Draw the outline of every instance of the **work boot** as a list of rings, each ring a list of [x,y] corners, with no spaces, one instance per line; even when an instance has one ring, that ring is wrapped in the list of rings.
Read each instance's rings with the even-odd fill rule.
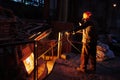
[[[87,71],[84,69],[79,67],[75,69],[77,70],[77,71],[85,73]]]
[[[90,67],[89,67],[87,71],[89,73],[96,73],[96,68]]]
[[[91,64],[88,68],[89,71],[96,71],[96,66],[94,66],[92,65],[91,67]]]

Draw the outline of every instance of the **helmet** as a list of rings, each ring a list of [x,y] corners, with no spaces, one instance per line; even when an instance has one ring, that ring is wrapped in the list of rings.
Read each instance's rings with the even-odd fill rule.
[[[83,19],[87,19],[91,17],[90,16],[93,14],[89,11],[87,11],[83,13]]]

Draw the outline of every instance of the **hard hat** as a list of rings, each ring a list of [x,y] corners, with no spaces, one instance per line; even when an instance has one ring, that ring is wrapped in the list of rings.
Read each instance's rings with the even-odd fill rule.
[[[89,18],[92,14],[90,11],[87,11],[83,13],[83,18],[85,19]]]

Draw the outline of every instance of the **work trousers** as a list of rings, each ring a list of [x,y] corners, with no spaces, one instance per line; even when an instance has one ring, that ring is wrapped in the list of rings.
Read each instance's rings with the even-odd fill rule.
[[[82,50],[80,58],[81,65],[80,63],[80,68],[86,70],[87,68],[88,63],[89,64],[89,68],[94,69],[92,70],[96,70],[96,43],[87,43],[89,44],[83,43]]]

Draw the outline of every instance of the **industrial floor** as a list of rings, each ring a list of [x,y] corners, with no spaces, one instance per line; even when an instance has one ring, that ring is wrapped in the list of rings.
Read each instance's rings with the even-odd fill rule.
[[[44,80],[120,80],[120,57],[118,57],[118,56],[113,59],[108,60],[100,62],[97,62],[97,64],[96,68],[97,68],[96,72],[83,73],[76,70],[76,67],[78,67],[80,63],[79,57],[81,56],[78,54],[70,56],[65,59],[62,58],[56,59],[56,61],[50,74],[47,76],[46,77]]]

